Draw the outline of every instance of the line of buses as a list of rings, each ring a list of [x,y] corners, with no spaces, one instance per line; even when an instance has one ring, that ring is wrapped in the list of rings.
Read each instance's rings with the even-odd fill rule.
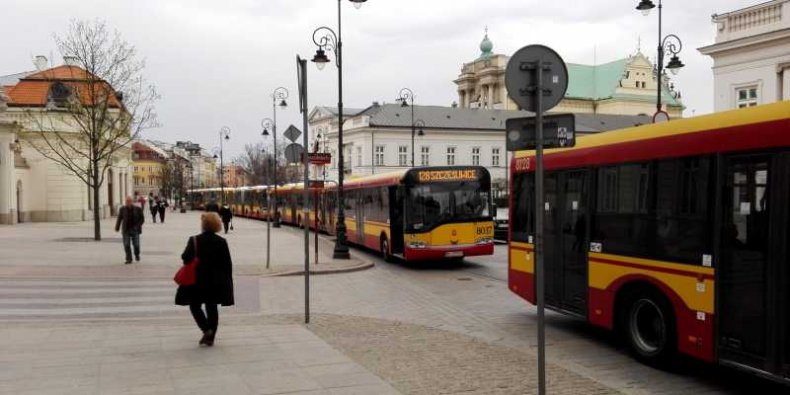
[[[344,182],[345,219],[348,241],[380,252],[386,260],[396,257],[410,261],[452,258],[494,254],[490,175],[484,167],[429,167],[368,176]],[[309,201],[304,201],[304,183],[296,183],[276,187],[264,186],[224,188],[224,199],[219,198],[220,188],[203,189],[191,191],[189,199],[199,206],[209,202],[222,200],[231,207],[234,215],[265,220],[277,214],[282,223],[298,226],[306,226],[331,234],[335,233],[337,218],[337,186],[332,184],[322,188],[309,188]],[[307,204],[308,217],[302,217]],[[277,211],[272,210],[276,202]]]
[[[787,381],[790,376],[790,101],[580,137],[575,148],[547,150],[545,157],[545,299],[548,307],[622,334],[636,358],[651,364],[667,363],[679,354],[752,372],[773,379]],[[371,176],[346,183],[349,241],[410,260],[491,254],[493,229],[488,174],[482,167],[420,168],[394,174]],[[535,303],[534,151],[516,152],[510,165],[508,289],[531,303]],[[234,209],[239,215],[266,218],[266,188],[232,189]],[[318,191],[317,207],[310,215],[322,231],[334,232],[335,186]],[[291,185],[277,190],[284,222],[302,224],[300,185]]]

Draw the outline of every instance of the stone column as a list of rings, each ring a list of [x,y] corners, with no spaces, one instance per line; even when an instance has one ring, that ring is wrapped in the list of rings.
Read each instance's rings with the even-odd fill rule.
[[[782,89],[781,100],[790,100],[790,65],[788,65],[781,71],[781,87]],[[784,7],[789,9],[790,7]]]
[[[12,149],[12,145],[15,139],[14,126],[10,124],[0,122],[0,224],[11,224],[15,223],[14,197],[16,192],[16,184],[14,174],[14,153]]]

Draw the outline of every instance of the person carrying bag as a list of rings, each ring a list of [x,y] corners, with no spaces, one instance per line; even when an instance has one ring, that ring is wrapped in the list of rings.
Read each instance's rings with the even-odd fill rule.
[[[218,328],[218,305],[227,306],[234,306],[234,290],[232,274],[232,261],[227,241],[216,233],[221,230],[222,224],[219,217],[215,212],[201,214],[201,221],[202,233],[189,239],[182,255],[182,259],[184,266],[174,277],[179,286],[176,292],[175,304],[189,307],[197,326],[202,330],[203,336],[198,343],[202,346],[213,346]],[[189,270],[194,271],[194,281],[190,280]]]

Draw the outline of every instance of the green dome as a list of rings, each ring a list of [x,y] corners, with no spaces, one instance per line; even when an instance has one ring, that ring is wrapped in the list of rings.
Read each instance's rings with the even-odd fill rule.
[[[486,33],[481,43],[480,42],[480,47],[481,53],[480,58],[487,58],[492,56],[493,44]]]

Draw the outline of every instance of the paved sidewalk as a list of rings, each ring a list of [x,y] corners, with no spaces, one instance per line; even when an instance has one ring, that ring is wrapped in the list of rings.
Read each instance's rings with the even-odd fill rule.
[[[151,222],[148,216],[141,237],[142,262],[124,266],[124,256],[120,233],[113,232],[114,219],[102,220],[102,241],[96,242],[92,240],[93,233],[92,222],[64,223],[29,223],[12,226],[0,226],[0,250],[3,254],[0,264],[0,277],[66,277],[70,278],[101,277],[170,278],[177,269],[180,262],[180,255],[186,245],[188,237],[199,232],[199,212],[180,213],[168,211],[165,224]],[[303,273],[303,233],[299,230],[285,226],[279,229],[271,229],[271,254],[270,267],[266,269],[266,222],[237,218],[234,222],[234,230],[226,235],[222,234],[229,242],[236,275],[261,275],[265,276]],[[315,265],[313,233],[311,233],[310,256],[311,272],[320,274],[364,269],[372,266],[371,262],[353,258],[349,260],[331,260],[332,244],[326,240],[319,240],[319,265]]]
[[[265,320],[233,323],[221,318],[217,341],[213,348],[198,347],[199,331],[187,320],[154,324],[147,322],[129,322],[121,324],[81,325],[3,325],[0,332],[0,394],[30,395],[69,394],[81,395],[92,394],[225,394],[229,395],[264,394],[344,395],[349,394],[398,394],[389,385],[332,347],[301,325],[295,324],[266,324]]]

